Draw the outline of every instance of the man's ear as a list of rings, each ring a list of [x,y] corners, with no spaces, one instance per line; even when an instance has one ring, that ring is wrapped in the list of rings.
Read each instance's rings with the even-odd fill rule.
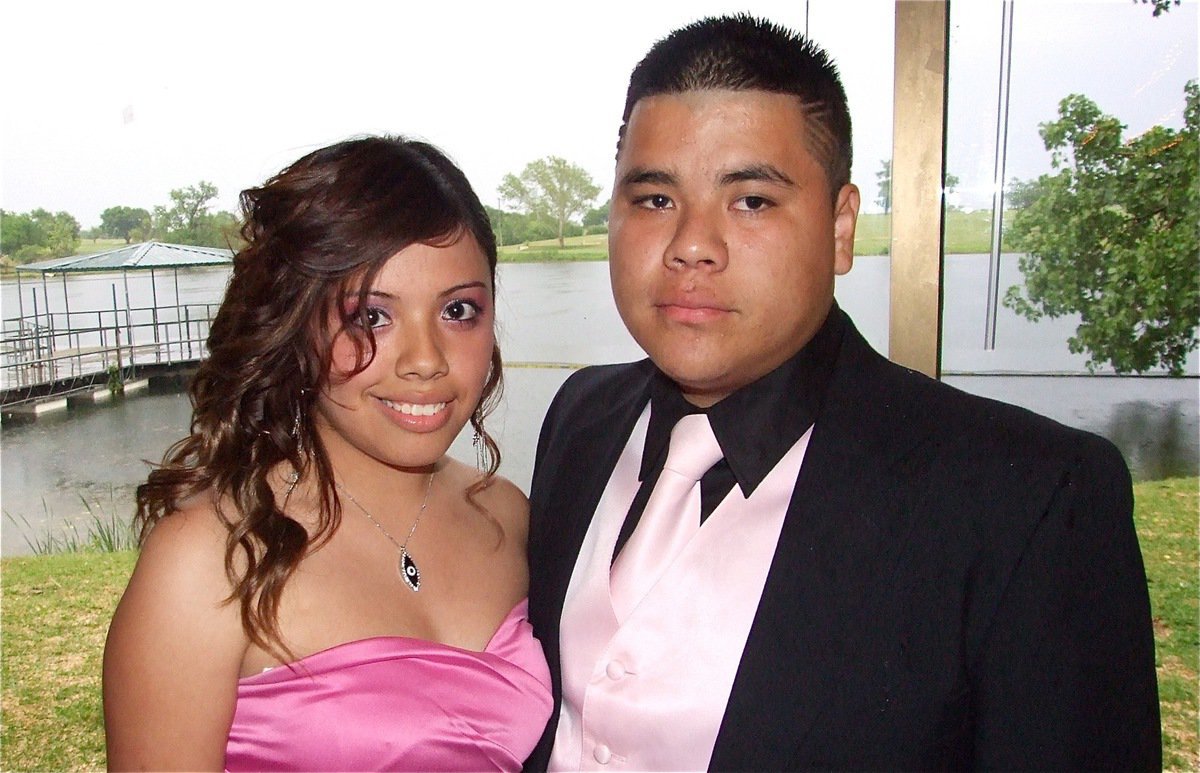
[[[853,264],[855,230],[860,204],[860,194],[856,185],[846,184],[839,190],[834,207],[834,271],[836,275],[843,275],[850,271]]]

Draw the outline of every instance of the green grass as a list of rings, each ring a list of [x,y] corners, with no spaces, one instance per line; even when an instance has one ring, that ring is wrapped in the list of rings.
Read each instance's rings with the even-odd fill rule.
[[[0,663],[3,723],[0,739],[0,767],[4,770],[93,770],[103,768],[105,761],[100,677],[103,645],[109,621],[136,559],[132,550],[115,553],[80,553],[4,559],[0,564],[3,600],[0,622],[3,634],[3,659]]]
[[[1200,513],[1199,479],[1190,478],[1142,483],[1135,487],[1138,533],[1147,570],[1155,630],[1157,667],[1164,739],[1164,768],[1176,770],[1200,770],[1200,741],[1197,734],[1200,711],[1199,683],[1200,635],[1197,621],[1200,614],[1200,548],[1198,544],[1198,517]]]
[[[102,252],[127,246],[125,240],[121,238],[106,238],[102,237],[97,239],[87,238],[81,238],[78,246],[73,255],[87,255]]]
[[[103,643],[108,623],[136,558],[132,550],[112,553],[84,553],[11,558],[0,561],[0,588],[2,596],[3,659],[1,665],[3,728],[0,740],[0,769],[7,771],[44,770],[92,770],[105,765],[100,680]],[[1137,526],[1148,575],[1155,630],[1160,694],[1163,716],[1165,769],[1171,770],[1200,770],[1200,752],[1197,747],[1198,697],[1198,601],[1200,479],[1190,478],[1136,484]]]
[[[960,212],[962,211],[946,211],[944,240],[946,254],[970,254],[989,253],[991,246],[991,211]],[[856,225],[855,255],[880,255],[889,253],[891,233],[890,214],[861,214]],[[1007,251],[1011,248],[1005,242],[1003,249]]]
[[[992,220],[990,211],[978,211],[968,212],[948,211],[946,214],[944,240],[947,254],[964,254],[989,253],[991,249],[991,234]]]
[[[601,261],[607,260],[607,234],[592,234],[583,236],[570,237],[564,238],[564,247],[560,248],[556,239],[537,241],[526,244],[499,247],[499,260],[503,262],[520,263],[544,262]]]
[[[855,255],[863,256],[888,254],[890,243],[890,216],[882,214],[861,214],[858,219],[855,234]]]
[[[521,245],[507,245],[499,248],[499,261],[505,262],[607,261],[607,234],[594,234],[585,236],[567,237],[563,248],[559,248],[556,239],[544,240]],[[991,240],[991,216],[989,211],[963,212],[951,211],[946,213],[945,240],[947,254],[989,253]],[[888,254],[890,245],[890,214],[860,214],[856,229],[855,254],[862,256]]]
[[[987,253],[991,251],[991,211],[958,212],[954,210],[946,212],[946,254],[966,254]],[[858,215],[858,225],[854,232],[854,254],[888,254],[892,235],[892,216],[878,214]],[[1003,251],[1010,251],[1007,241],[1003,246]]]

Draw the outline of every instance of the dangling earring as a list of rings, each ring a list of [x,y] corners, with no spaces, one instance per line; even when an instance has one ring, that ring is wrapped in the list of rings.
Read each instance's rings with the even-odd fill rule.
[[[300,433],[302,418],[302,403],[298,402],[295,408],[294,420],[290,435],[296,444],[298,456],[303,457],[304,453],[303,442]],[[301,476],[299,468],[294,467],[285,477],[287,488],[285,495],[285,502],[296,486]],[[303,395],[306,390],[301,390]]]
[[[471,420],[473,428],[472,444],[475,454],[475,458],[477,470],[483,473],[487,468],[487,452],[482,433],[482,417],[478,408]]]

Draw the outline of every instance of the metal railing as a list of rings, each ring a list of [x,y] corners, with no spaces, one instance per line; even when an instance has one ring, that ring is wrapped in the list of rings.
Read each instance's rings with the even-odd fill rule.
[[[182,304],[177,306],[118,308],[114,302],[114,309],[37,313],[20,317],[3,319],[0,334],[0,389],[7,391],[41,386],[108,373],[115,367],[123,375],[140,365],[184,363],[199,360],[206,355],[205,342],[219,303]]]

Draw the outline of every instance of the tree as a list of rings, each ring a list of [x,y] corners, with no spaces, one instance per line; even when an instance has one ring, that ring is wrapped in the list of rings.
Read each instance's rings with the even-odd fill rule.
[[[112,238],[123,238],[126,244],[130,244],[132,231],[139,230],[144,233],[150,228],[151,215],[146,209],[121,206],[113,206],[101,213],[101,219],[100,232]]]
[[[495,235],[497,246],[502,246],[509,243],[506,239],[508,236],[504,223],[506,213],[499,209],[484,204],[484,208],[489,220],[492,231]]]
[[[564,246],[564,232],[566,223],[573,217],[585,213],[601,190],[592,181],[590,175],[583,169],[555,155],[528,163],[519,177],[507,173],[498,189],[501,198],[507,203],[515,205],[529,215],[536,217],[547,217],[557,224],[557,236],[560,247]]]
[[[219,211],[201,217],[193,230],[193,240],[189,243],[200,246],[232,248],[236,250],[241,243],[240,231],[241,221],[236,215],[227,211]]]
[[[222,212],[215,215],[209,213],[208,208],[212,200],[218,196],[218,188],[209,182],[201,181],[196,185],[170,191],[171,207],[156,206],[151,216],[150,231],[154,238],[181,244],[208,246],[225,246],[232,236],[231,231],[236,230],[237,218],[230,213]]]
[[[27,213],[13,213],[0,211],[0,249],[19,263],[48,258],[63,257],[73,255],[79,246],[80,225],[74,217],[65,211],[53,213],[40,208]]]
[[[881,169],[876,174],[878,186],[878,194],[875,202],[882,208],[885,214],[890,213],[891,201],[891,169],[892,163],[890,159],[881,161]]]
[[[1180,6],[1182,0],[1139,0],[1143,4],[1152,4],[1153,8],[1152,16],[1157,17],[1161,14],[1170,10],[1171,5]],[[1138,3],[1138,0],[1133,1]]]
[[[602,226],[606,226],[609,220],[611,200],[607,200],[599,207],[589,209],[584,215],[582,221],[583,226],[587,228]]]
[[[1200,321],[1200,196],[1196,162],[1200,148],[1200,89],[1194,79],[1185,86],[1185,127],[1178,131],[1157,126],[1130,140],[1122,141],[1123,124],[1104,113],[1087,97],[1073,94],[1060,101],[1058,120],[1042,124],[1039,130],[1057,173],[1044,175],[1020,190],[1028,206],[1014,214],[1010,233],[1014,247],[1027,253],[1020,260],[1026,288],[1011,287],[1003,302],[1031,320],[1077,313],[1083,318],[1069,344],[1071,352],[1088,352],[1090,369],[1107,361],[1118,373],[1142,372],[1161,365],[1173,375],[1181,375],[1186,358],[1197,346]]]
[[[170,208],[156,207],[156,214],[160,217],[165,233],[187,235],[194,230],[199,219],[207,213],[209,203],[218,196],[218,189],[212,184],[202,180],[195,186],[171,190],[169,194],[172,204]]]
[[[74,254],[79,245],[81,226],[73,216],[64,211],[52,213],[44,209],[34,209],[30,214],[36,225],[43,235],[42,245],[48,250],[48,257],[64,257]]]
[[[1021,210],[1030,207],[1036,199],[1040,190],[1036,180],[1024,181],[1014,177],[1010,181],[1004,198],[1008,209]]]
[[[0,253],[14,257],[20,250],[31,245],[36,246],[40,244],[42,238],[32,218],[27,214],[11,212],[0,210]]]
[[[512,212],[485,206],[493,229],[496,234],[498,245],[512,245],[552,238],[556,236],[556,225],[545,219],[517,212]]]
[[[883,210],[885,215],[890,212],[891,204],[892,160],[882,160],[880,170],[876,174],[878,189],[876,202]],[[945,174],[943,187],[946,194],[953,193],[960,181],[955,174]]]

